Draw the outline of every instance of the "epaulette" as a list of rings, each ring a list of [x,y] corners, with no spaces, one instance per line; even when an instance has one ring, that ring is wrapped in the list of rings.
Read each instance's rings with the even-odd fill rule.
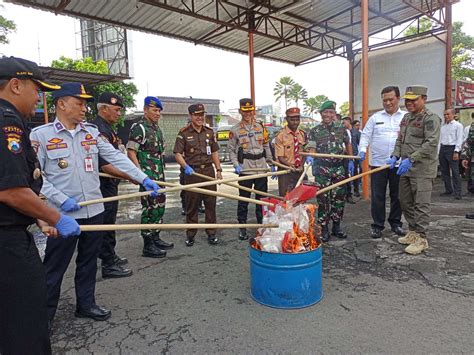
[[[183,132],[189,128],[191,124],[187,124],[187,125],[180,129],[179,131],[180,133]]]
[[[208,130],[213,131],[213,129],[212,128],[207,126],[203,126],[204,128]]]
[[[98,126],[89,122],[84,122],[83,125],[88,127],[92,127],[93,128],[98,129]]]
[[[32,129],[31,131],[34,132],[44,128],[49,127],[53,125],[53,122],[49,122],[51,123],[44,124],[40,126],[38,126]]]

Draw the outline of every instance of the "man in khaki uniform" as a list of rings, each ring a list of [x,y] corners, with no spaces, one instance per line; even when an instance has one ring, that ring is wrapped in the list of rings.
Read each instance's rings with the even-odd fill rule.
[[[175,142],[174,151],[176,160],[184,170],[184,185],[207,181],[193,174],[196,172],[214,178],[222,179],[222,170],[218,155],[218,151],[219,147],[212,129],[204,126],[206,112],[203,104],[194,104],[188,107],[191,122],[179,131]],[[193,224],[198,223],[198,208],[202,200],[204,201],[205,211],[205,223],[216,224],[216,196],[204,195],[194,192],[186,191],[185,195],[186,217],[186,224]],[[190,247],[194,245],[194,240],[197,230],[195,229],[189,229],[185,232],[187,236],[186,245]],[[218,243],[215,229],[206,229],[209,244],[214,245]],[[216,191],[216,184],[202,188],[210,190]],[[215,165],[217,174],[213,171]]]
[[[403,118],[400,124],[400,131],[391,157],[387,162],[392,170],[399,159],[402,159],[396,174],[401,175],[399,197],[403,213],[409,225],[409,231],[405,236],[398,239],[399,243],[408,245],[404,252],[415,255],[420,253],[428,248],[426,233],[429,225],[431,196],[433,181],[437,173],[438,146],[440,134],[441,118],[428,110],[425,106],[427,98],[427,87],[416,85],[407,87],[404,97],[405,103],[408,112]]]
[[[229,133],[228,149],[231,161],[235,169],[235,173],[239,175],[251,175],[259,172],[251,169],[257,169],[268,168],[267,164],[272,165],[272,156],[269,143],[269,136],[268,132],[262,124],[256,122],[255,117],[255,107],[252,99],[246,98],[240,100],[240,107],[239,112],[242,117],[241,122],[232,127]],[[239,181],[239,185],[267,193],[268,185],[268,181],[265,176],[264,178],[253,179],[244,181]],[[240,224],[247,224],[248,202],[238,201],[237,217]],[[257,223],[262,223],[263,215],[261,206],[257,204],[256,209]],[[248,236],[245,228],[241,228],[239,234],[239,239],[243,240],[247,240]],[[243,190],[239,190],[239,196],[250,197],[251,193]],[[256,199],[260,199],[261,195],[256,194]],[[272,171],[275,171],[275,167],[272,167]]]
[[[304,168],[304,159],[299,153],[305,150],[308,140],[307,134],[302,130],[298,128],[300,123],[300,109],[297,107],[291,107],[286,112],[286,116],[287,126],[282,129],[277,135],[275,139],[275,155],[280,163],[293,168],[297,170],[285,175],[283,175],[278,177],[279,196],[284,196],[290,191],[295,188],[297,182],[301,175]],[[309,156],[305,160],[310,164],[312,164],[313,158]]]

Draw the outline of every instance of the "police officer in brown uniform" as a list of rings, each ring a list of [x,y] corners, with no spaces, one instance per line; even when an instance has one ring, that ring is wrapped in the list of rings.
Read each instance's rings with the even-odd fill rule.
[[[387,162],[393,170],[397,161],[401,158],[401,162],[397,172],[400,177],[399,197],[402,210],[409,226],[409,231],[405,236],[398,239],[399,243],[408,245],[404,251],[415,256],[428,248],[426,235],[430,219],[430,206],[433,181],[437,174],[438,145],[440,136],[441,119],[425,107],[428,87],[416,85],[406,87],[405,95],[403,96],[408,113],[404,116],[400,124],[400,131],[391,157]]]
[[[232,127],[229,134],[228,148],[231,161],[235,169],[235,173],[239,175],[251,175],[257,173],[254,169],[268,168],[267,164],[272,165],[272,156],[270,148],[268,132],[262,124],[256,122],[255,111],[255,107],[252,99],[246,98],[240,100],[240,107],[239,112],[242,117],[241,122]],[[239,181],[239,185],[267,193],[268,187],[268,179],[266,177],[243,181]],[[240,224],[247,224],[248,202],[238,201],[237,217]],[[263,215],[261,205],[256,205],[256,215],[257,223],[262,223]],[[249,239],[245,228],[241,228],[239,234],[239,239],[244,240]],[[239,190],[239,195],[245,197],[250,197],[251,193],[243,190]],[[256,199],[260,199],[261,195],[256,194]],[[273,166],[272,171],[277,170]]]
[[[278,177],[279,196],[283,196],[294,188],[303,171],[305,160],[299,153],[304,151],[308,142],[307,134],[303,130],[299,129],[300,119],[300,109],[297,107],[291,107],[286,112],[286,116],[287,126],[282,129],[277,135],[275,139],[275,155],[280,163],[293,168],[297,170],[285,175],[283,175]],[[311,157],[307,157],[306,159],[310,165],[314,159]]]
[[[179,131],[175,142],[174,151],[176,160],[184,170],[184,185],[207,181],[194,175],[194,172],[214,178],[222,179],[222,170],[218,154],[219,147],[212,129],[205,126],[205,109],[203,104],[195,104],[188,107],[191,122]],[[189,191],[186,191],[185,195],[186,215],[186,223],[191,224],[198,223],[198,210],[201,200],[204,200],[205,212],[205,224],[216,224],[216,196],[205,195]],[[186,232],[186,246],[193,246],[197,229],[188,229]],[[215,229],[206,229],[209,244],[214,245],[218,243]],[[218,190],[215,184],[203,188],[214,191]],[[217,173],[213,170],[215,165]]]

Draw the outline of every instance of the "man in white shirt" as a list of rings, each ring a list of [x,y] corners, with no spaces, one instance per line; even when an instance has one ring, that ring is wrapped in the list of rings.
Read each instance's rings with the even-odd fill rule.
[[[445,187],[445,192],[441,193],[441,196],[450,196],[454,193],[455,199],[460,200],[461,198],[461,180],[459,170],[459,162],[460,152],[462,148],[463,140],[463,128],[462,124],[454,120],[455,113],[455,109],[448,109],[444,111],[444,123],[441,125],[440,136],[439,161],[441,172]]]
[[[371,168],[375,168],[385,165],[393,150],[400,130],[400,123],[403,117],[407,113],[399,108],[400,92],[398,86],[388,86],[383,89],[381,94],[384,110],[377,112],[370,117],[365,126],[362,132],[359,147],[359,154],[361,161],[365,160],[368,146],[370,145],[370,157],[369,164]],[[385,206],[387,183],[389,187],[390,203],[390,210],[388,220],[394,233],[400,236],[405,234],[401,227],[402,225],[401,218],[402,212],[399,200],[399,177],[396,173],[396,169],[386,169],[371,175],[371,213],[373,220],[371,237],[375,239],[381,238],[385,222]]]

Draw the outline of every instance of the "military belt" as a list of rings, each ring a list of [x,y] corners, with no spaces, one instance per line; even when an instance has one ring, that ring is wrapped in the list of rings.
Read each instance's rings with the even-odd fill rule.
[[[257,160],[262,158],[265,157],[265,153],[263,152],[259,154],[256,154],[244,153],[243,156],[244,159],[253,160]]]
[[[194,169],[198,168],[202,169],[207,168],[213,165],[211,164],[202,164],[200,165],[189,165]]]

